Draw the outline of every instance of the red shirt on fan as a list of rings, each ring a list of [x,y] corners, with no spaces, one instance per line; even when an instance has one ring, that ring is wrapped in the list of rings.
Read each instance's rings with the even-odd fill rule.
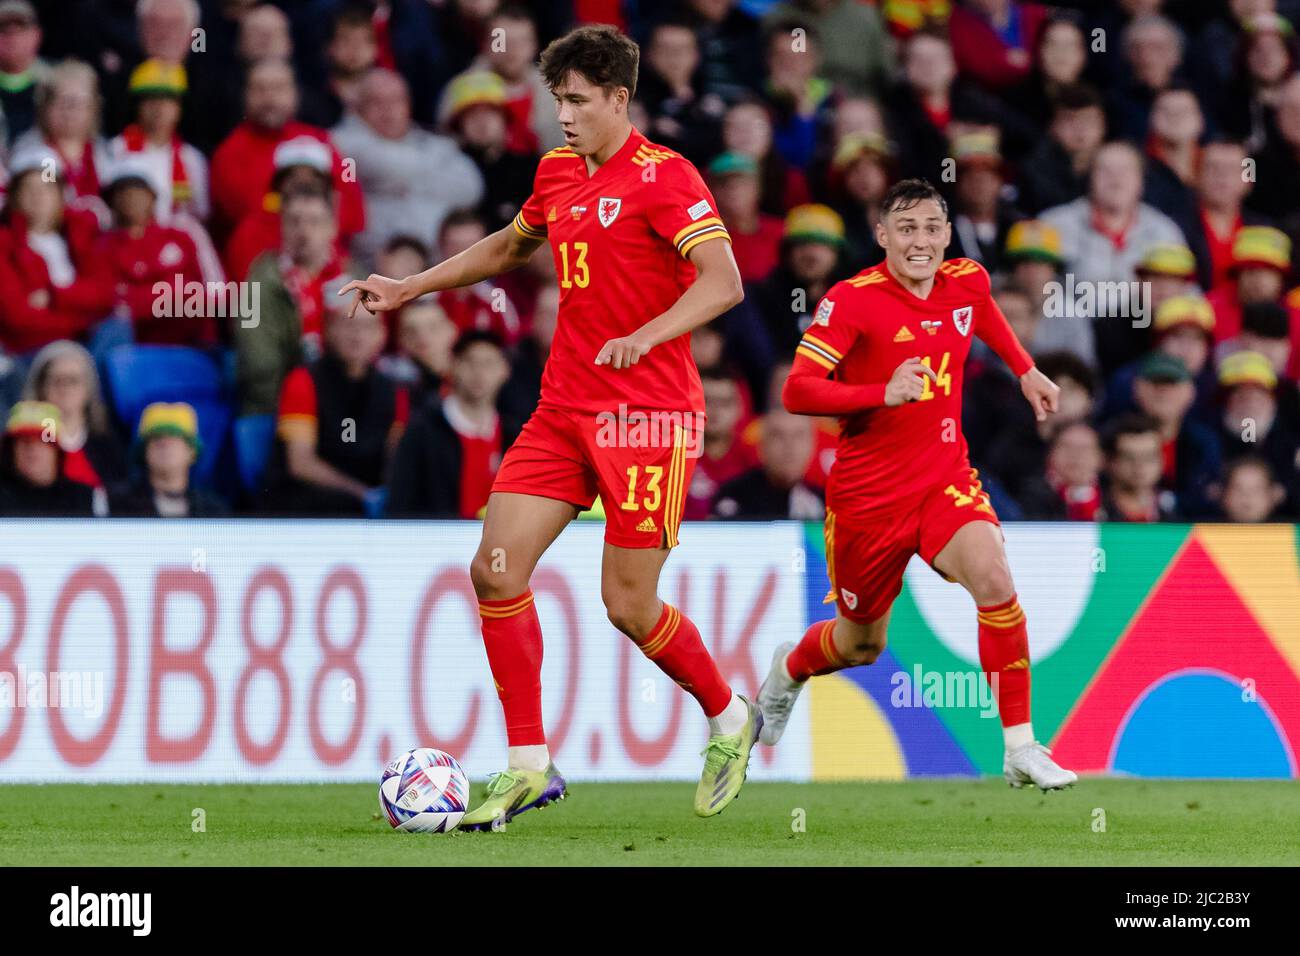
[[[634,127],[623,146],[592,175],[584,159],[567,146],[550,151],[539,161],[533,192],[514,221],[516,230],[530,238],[549,238],[561,292],[557,329],[542,379],[540,404],[585,411],[616,411],[621,403],[630,408],[704,413],[703,390],[686,334],[650,350],[636,365],[618,371],[594,361],[606,341],[628,335],[672,306],[695,279],[696,270],[686,256],[698,243],[719,237],[729,239],[714,200],[695,167],[681,155],[650,143]]]
[[[829,371],[837,381],[865,387],[860,411],[842,418],[840,439],[827,488],[827,504],[835,513],[874,518],[911,506],[938,481],[948,481],[957,469],[968,466],[967,444],[960,430],[963,370],[974,334],[989,344],[1018,377],[1034,365],[991,296],[988,271],[974,260],[959,258],[942,263],[928,297],[923,300],[901,285],[883,262],[833,286],[820,303],[798,348],[787,392],[797,377],[824,380]],[[937,382],[928,378],[922,399],[895,407],[884,406],[885,387],[899,364],[917,356],[936,373]]]

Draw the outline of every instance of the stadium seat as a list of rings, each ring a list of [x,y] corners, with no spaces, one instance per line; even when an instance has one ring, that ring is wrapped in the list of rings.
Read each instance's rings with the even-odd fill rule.
[[[116,418],[132,438],[144,408],[155,401],[186,402],[193,406],[197,414],[202,448],[194,473],[195,481],[210,484],[229,431],[232,415],[224,387],[221,367],[204,351],[183,346],[161,345],[120,345],[108,351],[104,364],[108,395]]]
[[[237,466],[241,488],[248,493],[254,493],[259,490],[263,476],[269,463],[273,447],[276,418],[272,413],[235,418],[233,433]]]

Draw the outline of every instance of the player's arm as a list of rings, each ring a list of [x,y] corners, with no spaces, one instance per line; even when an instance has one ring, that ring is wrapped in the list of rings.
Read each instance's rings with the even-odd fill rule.
[[[392,311],[425,294],[471,285],[523,265],[545,241],[545,236],[526,235],[512,224],[487,236],[469,248],[423,272],[401,279],[395,279],[373,274],[363,280],[352,280],[339,291],[340,296],[355,291],[357,296],[352,305],[352,313],[361,304],[373,313]]]
[[[1005,362],[1018,379],[1024,396],[1033,409],[1037,421],[1045,421],[1048,413],[1054,413],[1058,410],[1060,389],[1035,366],[1032,358],[1019,341],[1004,314],[990,294],[980,312],[975,329],[976,334]]]
[[[923,375],[937,382],[935,373],[917,357],[911,357],[899,365],[888,382],[861,384],[849,383],[828,377],[831,373],[820,363],[804,354],[797,354],[783,388],[782,399],[787,410],[793,414],[839,416],[850,415],[876,407],[892,407],[919,400],[924,392]]]
[[[610,340],[602,347],[595,360],[597,365],[610,365],[615,369],[621,369],[635,364],[651,349],[705,324],[741,302],[744,297],[743,285],[731,248],[730,241],[719,238],[699,242],[686,255],[697,270],[697,279],[668,310],[648,322],[631,335]]]

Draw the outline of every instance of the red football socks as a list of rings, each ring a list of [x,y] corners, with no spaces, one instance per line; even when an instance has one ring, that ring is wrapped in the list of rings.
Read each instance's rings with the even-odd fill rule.
[[[794,649],[787,655],[786,668],[791,679],[802,682],[813,676],[828,674],[845,668],[847,664],[839,655],[833,640],[835,618],[827,621],[819,621],[810,626]]]
[[[716,716],[731,702],[732,692],[704,645],[699,631],[692,621],[677,609],[664,602],[661,616],[652,631],[638,645],[644,654],[675,682],[697,699],[707,718]]]
[[[482,632],[489,663],[504,712],[509,747],[515,747],[546,744],[543,726],[540,676],[543,652],[541,629],[531,589],[522,594],[507,600],[480,601],[479,610],[482,621]]]
[[[981,666],[995,693],[1002,725],[1006,727],[1028,723],[1030,719],[1030,667],[1026,618],[1014,594],[1008,601],[992,606],[978,608],[978,649]]]

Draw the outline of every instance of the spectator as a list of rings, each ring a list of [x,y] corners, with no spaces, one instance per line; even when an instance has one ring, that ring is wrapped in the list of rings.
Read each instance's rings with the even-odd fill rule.
[[[1285,490],[1275,478],[1267,460],[1252,454],[1232,460],[1226,468],[1221,499],[1222,518],[1233,523],[1254,524],[1276,520],[1278,510],[1286,496]]]
[[[1054,104],[1063,92],[1081,81],[1088,56],[1087,42],[1080,24],[1064,13],[1051,13],[1039,29],[1034,49],[1032,70],[1005,93],[1003,97],[1037,127],[1046,128],[1051,124]]]
[[[895,68],[892,44],[887,35],[881,15],[873,5],[859,3],[854,0],[786,0],[779,2],[765,14],[764,25],[803,20],[820,38],[823,76],[846,94],[879,96],[884,93],[889,79]]]
[[[350,112],[356,110],[362,81],[377,64],[379,51],[375,24],[370,11],[364,3],[348,2],[341,6],[332,21],[332,31],[324,49],[327,74],[322,85],[305,94],[299,115],[306,123],[325,128],[334,128]]]
[[[287,374],[304,361],[320,357],[323,316],[334,303],[331,289],[342,286],[343,266],[336,249],[337,227],[332,203],[319,192],[292,192],[285,198],[280,251],[265,253],[255,261],[248,278],[260,292],[260,314],[257,322],[232,324],[241,415],[274,413]]]
[[[553,99],[536,65],[539,47],[533,15],[524,7],[504,4],[489,18],[483,48],[469,68],[474,71],[489,70],[501,77],[506,87],[506,105],[509,116],[507,149],[533,155],[564,145],[564,139],[552,107]],[[445,125],[451,112],[450,102],[445,96],[438,110],[439,125]]]
[[[1196,395],[1190,414],[1201,424],[1211,425],[1214,420],[1214,400],[1217,387],[1215,372],[1209,360],[1215,327],[1213,310],[1205,300],[1198,296],[1176,296],[1165,301],[1155,313],[1152,330],[1157,351],[1174,357],[1183,363],[1192,377]],[[1133,389],[1144,361],[1140,359],[1126,365],[1113,374],[1107,385],[1103,419],[1134,408]]]
[[[157,184],[155,167],[132,155],[110,168],[105,178],[104,197],[112,213],[112,227],[102,239],[104,259],[133,328],[133,339],[139,343],[208,346],[217,342],[213,319],[205,310],[197,316],[183,309],[158,309],[158,286],[174,287],[204,280],[196,245],[187,232],[158,222],[156,218],[157,200],[161,187]]]
[[[1035,49],[1047,15],[1046,8],[1034,3],[1023,3],[1018,0],[969,0],[968,5],[957,5],[953,10],[950,23],[955,61],[960,72],[991,91],[1004,91],[1027,79],[1033,66],[1031,51]]]
[[[1242,328],[1242,307],[1256,303],[1281,302],[1286,279],[1291,267],[1291,240],[1281,231],[1267,226],[1251,226],[1240,229],[1233,244],[1230,283],[1209,292],[1208,296],[1216,315],[1216,340],[1220,342],[1236,337]],[[1288,374],[1295,378],[1300,369],[1297,358],[1300,353],[1300,319],[1293,315],[1290,319],[1292,351]]]
[[[1055,500],[1051,513],[1035,513],[1026,508],[1027,517],[1053,517],[1070,521],[1096,521],[1102,500],[1100,478],[1103,457],[1099,437],[1094,429],[1086,422],[1075,420],[1057,426],[1052,433],[1046,458],[1045,481]]]
[[[1219,368],[1219,382],[1222,392],[1222,417],[1220,423],[1220,438],[1229,458],[1248,453],[1257,454],[1267,461],[1287,492],[1287,513],[1294,514],[1300,501],[1300,438],[1288,431],[1278,419],[1277,377],[1266,356],[1252,352],[1237,352],[1225,358]]]
[[[364,229],[365,215],[361,191],[354,174],[344,175],[344,162],[324,130],[293,119],[298,107],[298,97],[292,67],[282,59],[262,59],[249,66],[245,88],[245,118],[217,149],[212,161],[212,195],[214,207],[214,237],[222,248],[234,228],[248,217],[268,207],[268,197],[272,195],[276,149],[284,142],[302,137],[314,138],[327,145],[331,154],[330,179],[336,185],[339,198],[339,230],[341,236],[349,237]]]
[[[1160,429],[1162,461],[1161,487],[1175,494],[1179,513],[1190,518],[1206,517],[1213,512],[1208,489],[1218,478],[1222,460],[1222,447],[1214,431],[1188,417],[1195,398],[1195,389],[1190,372],[1182,361],[1166,353],[1157,351],[1149,354],[1143,362],[1134,383],[1134,402],[1140,412],[1156,421]]]
[[[381,319],[362,308],[352,311],[343,299],[327,304],[323,356],[310,364],[296,368],[287,376],[281,393],[277,429],[278,445],[270,476],[271,491],[264,498],[271,511],[322,516],[375,515],[381,508],[389,461],[410,415],[406,392],[384,377],[374,366],[386,336]]]
[[[1146,249],[1159,242],[1184,244],[1182,233],[1168,216],[1141,202],[1143,159],[1134,147],[1124,142],[1111,142],[1098,151],[1090,174],[1089,196],[1046,210],[1040,218],[1057,229],[1062,238],[1066,269],[1077,283],[1133,282],[1136,267]],[[1094,327],[1099,361],[1103,371],[1109,373],[1146,349],[1146,326],[1118,320],[1132,316],[1103,314],[1106,304],[1099,302]]]
[[[1241,31],[1236,46],[1236,66],[1223,91],[1223,123],[1232,135],[1246,142],[1253,151],[1263,144],[1272,111],[1276,104],[1281,85],[1300,67],[1300,48],[1291,23],[1272,10],[1253,13],[1240,22]]]
[[[1001,383],[1001,394],[997,404],[979,410],[985,420],[977,435],[989,434],[993,436],[978,458],[1009,494],[1023,504],[1029,500],[1030,485],[1044,474],[1049,440],[1056,424],[1051,420],[1036,422],[1019,393],[1019,383],[1004,366]],[[1037,357],[1037,367],[1060,388],[1057,415],[1061,421],[1090,419],[1095,407],[1097,385],[1091,370],[1070,353],[1050,353]],[[978,382],[977,389],[989,390],[988,383]]]
[[[1238,336],[1220,343],[1215,351],[1217,361],[1221,363],[1227,356],[1237,351],[1258,352],[1268,359],[1277,377],[1276,393],[1279,406],[1279,415],[1289,431],[1300,434],[1300,387],[1295,379],[1286,374],[1292,363],[1291,315],[1288,309],[1276,303],[1263,302],[1245,306],[1242,311],[1242,328]]]
[[[508,150],[506,146],[508,123],[504,82],[494,72],[481,71],[462,74],[453,81],[446,94],[449,103],[448,130],[456,139],[460,149],[477,167],[483,182],[483,195],[478,208],[492,232],[509,225],[531,193],[537,161],[535,157]]]
[[[64,173],[58,157],[50,151],[35,150],[15,156],[10,167],[9,191],[0,218],[0,344],[16,354],[29,352],[57,339],[82,337],[110,313],[116,303],[112,280],[99,253],[99,223],[93,212],[64,207]]]
[[[812,160],[818,128],[828,122],[827,113],[833,86],[820,74],[821,63],[820,40],[815,31],[800,21],[773,22],[768,29],[766,40],[767,85],[764,91],[774,117],[774,145],[789,166],[806,171]]]
[[[104,491],[67,478],[62,467],[63,452],[58,443],[59,410],[51,404],[33,401],[20,401],[9,411],[3,445],[0,449],[0,513],[9,516],[49,517],[56,516],[89,517],[108,513]]]
[[[845,223],[845,242],[848,261],[857,266],[868,267],[881,262],[885,255],[876,238],[876,226],[881,220],[881,202],[894,177],[894,150],[882,133],[850,133],[842,139],[831,162],[830,189],[837,200],[836,208]],[[734,243],[736,230],[730,229]]]
[[[138,481],[114,491],[110,498],[112,515],[128,517],[205,518],[226,516],[230,510],[220,499],[194,484],[191,473],[200,451],[197,416],[193,407],[183,402],[173,403],[155,402],[144,408],[138,428],[136,452],[144,470]]]
[[[391,517],[479,518],[484,510],[504,451],[516,440],[523,420],[504,416],[498,411],[497,400],[511,370],[501,343],[492,333],[474,331],[463,334],[454,344],[450,392],[440,401],[435,397],[417,410],[397,449],[385,514]]]
[[[366,197],[367,228],[353,243],[353,255],[366,268],[388,239],[399,233],[411,235],[432,246],[444,219],[454,209],[477,206],[483,195],[483,180],[477,168],[451,138],[430,133],[412,125],[408,89],[399,73],[379,69],[369,74],[360,86],[356,116],[348,118],[335,132],[336,141],[356,166],[357,176]]]
[[[784,216],[789,208],[809,202],[809,194],[807,180],[801,171],[790,166],[773,146],[772,121],[767,109],[759,100],[746,99],[730,107],[724,117],[722,134],[724,150],[749,155],[758,165],[761,186],[760,211],[771,215]]]
[[[419,409],[429,399],[436,400],[442,393],[451,371],[453,346],[458,339],[458,330],[432,296],[426,296],[411,303],[401,310],[398,328],[399,354],[381,359],[381,369],[409,392],[411,408]]]
[[[1157,12],[1138,15],[1123,30],[1120,42],[1128,74],[1112,87],[1109,107],[1111,134],[1137,144],[1147,138],[1150,115],[1156,96],[1178,80],[1184,45],[1182,34],[1172,22]]]
[[[1200,296],[1201,292],[1196,283],[1196,261],[1191,249],[1182,243],[1161,243],[1148,246],[1135,268],[1136,277],[1148,293],[1147,310],[1153,317],[1169,299],[1187,296]]]
[[[1245,203],[1260,214],[1266,216],[1293,233],[1300,227],[1300,178],[1295,175],[1296,166],[1300,163],[1300,70],[1285,79],[1277,91],[1271,129],[1263,144],[1252,156],[1257,162],[1255,167],[1256,179]]]
[[[60,160],[66,185],[71,196],[88,199],[90,208],[98,209],[100,186],[99,176],[107,162],[106,147],[99,134],[100,104],[97,76],[88,65],[69,59],[51,69],[36,89],[36,125],[17,138],[12,146],[15,155],[44,148],[55,153]]]
[[[202,222],[210,217],[211,207],[207,160],[195,147],[183,141],[178,131],[182,113],[182,104],[188,85],[187,76],[183,66],[148,59],[132,72],[128,88],[135,106],[135,121],[109,142],[106,153],[114,163],[129,156],[141,158],[153,168],[152,180],[160,189],[155,211],[158,221],[166,224],[174,213],[185,212]]]
[[[752,446],[740,440],[740,432],[746,412],[739,380],[722,366],[701,367],[706,416],[700,451],[686,497],[684,517],[689,520],[705,519],[711,514],[714,500],[721,487],[760,464]]]
[[[956,82],[956,67],[948,40],[943,34],[932,30],[923,30],[912,34],[903,51],[903,76],[888,99],[888,124],[900,154],[900,165],[912,175],[924,177],[936,182],[944,181],[945,160],[949,159],[949,143],[964,124],[997,125],[1002,128],[1004,143],[1014,151],[1028,147],[1033,133],[1021,128],[1012,114],[989,94],[970,84]]]
[[[483,280],[470,286],[450,289],[437,293],[437,300],[462,335],[470,330],[489,331],[509,345],[513,345],[521,333],[521,325],[517,311],[509,296],[491,280]],[[438,238],[439,251],[445,260],[471,247],[487,235],[486,224],[473,212],[461,211],[450,215],[443,220]]]
[[[1045,209],[1063,205],[1084,196],[1088,190],[1090,171],[1106,136],[1106,119],[1099,93],[1085,83],[1060,88],[1051,106],[1051,119],[1046,135],[1029,153],[1021,168],[1018,193],[1020,206],[1032,215]]]
[[[350,234],[344,235],[340,227],[344,197],[333,188],[331,148],[326,144],[308,135],[281,142],[273,153],[274,172],[263,207],[247,216],[235,229],[226,244],[224,260],[227,273],[234,280],[246,279],[257,256],[280,247],[282,232],[282,209],[289,196],[300,193],[308,193],[323,197],[334,209],[334,220],[336,224],[335,253],[340,259],[345,255]]]
[[[1056,308],[1050,293],[1059,286],[1063,262],[1060,236],[1056,229],[1041,220],[1021,220],[1011,226],[1007,233],[1002,262],[1011,269],[1011,281],[1029,297],[1034,320],[1030,338],[1022,338],[1022,343],[1033,354],[1063,351],[1073,354],[1090,367],[1096,367],[1096,353],[1092,326],[1088,319]]]
[[[1185,230],[1197,260],[1197,276],[1202,289],[1211,290],[1229,282],[1232,264],[1231,249],[1242,226],[1265,224],[1263,218],[1253,211],[1244,207],[1244,200],[1254,184],[1246,171],[1246,152],[1239,142],[1220,140],[1207,143],[1201,151],[1196,184],[1197,217],[1190,231]]]
[[[1108,424],[1102,443],[1106,466],[1107,487],[1096,515],[1102,521],[1148,523],[1180,520],[1174,506],[1174,495],[1159,488],[1163,464],[1161,426],[1156,420],[1138,413],[1126,413]]]
[[[11,0],[0,5],[0,119],[3,123],[4,143],[11,148],[19,137],[36,125],[36,90],[49,71],[49,66],[38,57],[42,39],[42,32],[34,9],[28,0]]]
[[[645,107],[650,118],[646,134],[657,143],[682,153],[694,162],[700,163],[717,149],[720,122],[727,105],[715,92],[699,96],[693,83],[701,63],[696,33],[684,22],[664,21],[652,27],[637,88],[637,98]]]
[[[806,483],[804,478],[814,451],[813,423],[810,418],[789,413],[777,403],[764,416],[758,454],[761,463],[721,486],[714,503],[713,514],[719,518],[822,520],[825,510],[821,493]]]
[[[112,427],[102,394],[95,364],[87,349],[74,342],[60,339],[44,347],[34,357],[23,391],[23,399],[55,405],[59,413],[57,437],[62,454],[62,474],[71,480],[92,487],[109,487],[125,478],[127,467],[124,451]]]
[[[758,21],[735,0],[678,0],[675,7],[669,9],[673,17],[692,26],[695,30],[702,63],[699,92],[703,95],[715,94],[727,102],[735,102],[757,90],[761,72],[754,68],[762,59],[761,27]]]
[[[710,188],[717,202],[719,215],[726,223],[732,242],[733,251],[742,280],[746,282],[762,282],[778,264],[783,230],[782,219],[762,212],[759,205],[760,189],[758,165],[752,157],[740,152],[724,152],[714,159],[707,168]]]
[[[838,278],[838,269],[844,238],[843,223],[838,214],[825,205],[809,204],[793,208],[785,220],[780,266],[754,290],[754,297],[772,354],[781,357],[791,356],[811,321],[813,309]]]
[[[1154,99],[1146,148],[1146,173],[1143,196],[1146,202],[1163,212],[1179,226],[1185,236],[1192,237],[1197,227],[1197,212],[1196,179],[1201,160],[1200,141],[1205,131],[1205,120],[1195,94],[1188,87],[1170,86],[1159,92]]]
[[[500,406],[521,420],[525,420],[537,403],[540,395],[541,381],[545,364],[549,357],[557,325],[560,296],[558,285],[551,284],[542,287],[538,293],[532,319],[524,338],[518,342],[514,354],[512,375],[503,392]]]
[[[1010,228],[1023,216],[1003,195],[1003,165],[995,129],[966,132],[954,138],[951,145],[951,154],[955,163],[956,178],[952,216],[952,241],[946,253],[949,258],[965,257],[978,261],[992,273],[1003,269],[1002,254]]]

